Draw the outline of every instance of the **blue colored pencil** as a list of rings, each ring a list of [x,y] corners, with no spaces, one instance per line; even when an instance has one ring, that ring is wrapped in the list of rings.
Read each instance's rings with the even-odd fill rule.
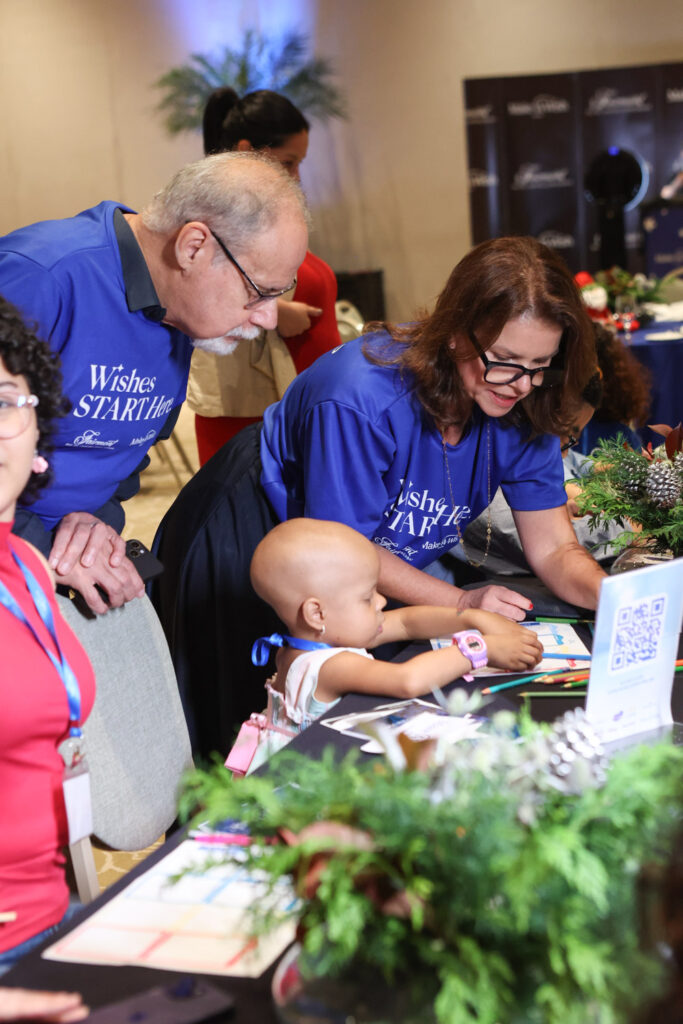
[[[591,661],[591,654],[575,654],[549,653],[544,651],[543,655],[543,659],[557,659],[577,661]]]

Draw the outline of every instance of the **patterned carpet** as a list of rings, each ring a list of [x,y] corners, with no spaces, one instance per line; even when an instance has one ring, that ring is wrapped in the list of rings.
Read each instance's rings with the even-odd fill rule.
[[[100,884],[102,890],[106,889],[158,848],[166,837],[162,835],[156,842],[144,850],[136,851],[117,851],[93,847],[94,858]]]

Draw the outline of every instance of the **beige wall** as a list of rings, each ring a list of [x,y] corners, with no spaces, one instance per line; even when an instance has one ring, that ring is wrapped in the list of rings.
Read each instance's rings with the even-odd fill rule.
[[[298,0],[293,20],[294,0],[0,0],[0,102],[4,128],[0,150],[0,232],[43,217],[66,216],[108,197],[138,207],[181,164],[202,155],[199,136],[167,137],[155,109],[154,79],[193,51],[236,42],[246,27],[268,29],[285,25],[310,31],[319,53],[333,58],[348,99],[350,121],[314,127],[310,154],[302,176],[317,220],[311,247],[341,271],[383,266],[390,316],[408,317],[418,304],[429,304],[469,244],[469,232],[461,82],[464,77],[513,74],[683,60],[683,4],[667,0],[449,0]]]

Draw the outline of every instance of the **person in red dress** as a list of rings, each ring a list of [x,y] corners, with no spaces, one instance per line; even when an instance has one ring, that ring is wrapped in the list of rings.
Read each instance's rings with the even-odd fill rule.
[[[0,684],[3,710],[0,716],[0,974],[41,941],[68,913],[70,897],[64,871],[64,848],[69,841],[62,785],[65,765],[58,748],[77,721],[82,722],[91,711],[95,691],[94,674],[87,655],[61,615],[55,600],[53,574],[41,553],[11,532],[17,499],[35,494],[39,487],[49,483],[50,423],[64,411],[57,356],[24,325],[16,309],[0,298],[0,652]]]
[[[337,284],[333,271],[325,261],[308,251],[298,271],[296,288],[292,296],[279,299],[277,332],[267,332],[227,358],[206,353],[194,353],[187,401],[196,414],[195,424],[200,464],[204,464],[228,440],[244,427],[261,419],[264,409],[282,396],[289,382],[321,355],[340,344],[335,312]],[[310,124],[297,107],[284,96],[269,90],[258,90],[240,98],[229,86],[214,90],[207,102],[203,118],[204,148],[206,155],[227,150],[256,151],[280,163],[291,176],[299,181],[299,169],[307,154]]]

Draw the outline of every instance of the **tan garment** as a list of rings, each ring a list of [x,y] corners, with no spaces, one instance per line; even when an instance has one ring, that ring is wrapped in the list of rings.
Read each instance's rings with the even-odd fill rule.
[[[295,366],[286,344],[274,330],[267,330],[256,339],[240,342],[233,353],[223,356],[195,349],[192,356],[187,399],[190,408],[204,417],[230,416],[235,417],[261,416],[267,406],[279,400],[296,375]]]

